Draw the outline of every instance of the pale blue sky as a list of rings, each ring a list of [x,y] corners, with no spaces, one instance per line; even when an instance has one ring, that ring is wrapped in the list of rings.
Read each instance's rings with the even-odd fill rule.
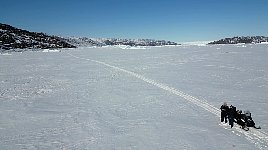
[[[255,35],[261,35],[268,36],[268,0],[42,0],[0,0],[0,22],[12,25],[13,26],[37,32],[44,32],[50,34],[66,36],[108,37],[121,38],[146,38],[172,40],[177,42],[184,41],[211,40],[216,40],[225,37]]]

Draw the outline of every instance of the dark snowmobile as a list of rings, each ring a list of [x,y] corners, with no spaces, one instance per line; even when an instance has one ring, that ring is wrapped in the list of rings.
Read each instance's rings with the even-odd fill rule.
[[[250,126],[251,127],[258,129],[261,129],[261,127],[257,127],[256,128],[255,123],[252,118],[251,115],[250,111],[245,111],[243,115],[241,110],[239,111],[237,111],[237,113],[235,117],[235,122],[240,125],[241,125],[241,128],[247,131],[248,131]]]
[[[252,118],[251,115],[250,111],[246,111],[244,112],[245,114],[245,123],[247,127],[252,127],[258,129],[262,128],[260,126],[258,127],[255,126],[255,123]]]

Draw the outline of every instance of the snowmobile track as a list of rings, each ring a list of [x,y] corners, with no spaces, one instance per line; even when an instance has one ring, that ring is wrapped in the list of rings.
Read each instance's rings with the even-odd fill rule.
[[[185,93],[177,89],[156,81],[152,79],[148,78],[134,72],[115,66],[109,64],[104,62],[86,58],[79,57],[68,53],[67,54],[77,59],[94,62],[121,72],[123,72],[129,75],[139,79],[147,83],[164,90],[183,98],[188,101],[191,102],[197,106],[202,108],[215,115],[220,118],[220,110],[216,107],[203,100],[201,100],[195,97]],[[251,127],[249,131],[245,131],[237,126],[235,126],[232,128],[228,128],[220,124],[224,129],[230,130],[237,135],[242,134],[249,141],[254,144],[258,148],[262,150],[263,149],[268,149],[268,133],[252,128]]]

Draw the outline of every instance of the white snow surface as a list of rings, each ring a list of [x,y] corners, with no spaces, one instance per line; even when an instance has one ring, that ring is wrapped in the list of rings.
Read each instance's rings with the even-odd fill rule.
[[[109,47],[95,48],[82,48],[67,50],[63,50],[59,53],[48,53],[32,52],[14,53],[8,56],[0,54],[0,149],[131,149],[144,149],[148,150],[163,149],[189,149],[193,150],[222,149],[248,150],[257,149],[268,149],[268,94],[268,45],[252,45],[245,47],[238,47],[234,45],[201,46],[151,47],[147,49],[133,49]],[[256,124],[262,126],[260,130],[250,128],[247,132],[235,125],[232,129],[229,125],[220,122],[220,113],[219,108],[224,101],[237,107],[237,109],[250,110]]]
[[[57,49],[45,49],[41,52],[61,52],[61,50]]]
[[[194,41],[192,42],[182,42],[182,45],[186,46],[184,45],[195,46],[205,46],[209,43],[214,41]]]

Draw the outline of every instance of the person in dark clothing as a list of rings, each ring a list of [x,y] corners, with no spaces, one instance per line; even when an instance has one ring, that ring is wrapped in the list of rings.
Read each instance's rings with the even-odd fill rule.
[[[224,104],[220,107],[221,111],[221,122],[225,121],[226,124],[227,122],[227,117],[229,109],[229,108],[226,102],[224,102]]]
[[[234,118],[236,114],[236,107],[235,107],[231,105],[228,112],[228,116],[229,124],[231,127],[232,128],[234,124]]]

